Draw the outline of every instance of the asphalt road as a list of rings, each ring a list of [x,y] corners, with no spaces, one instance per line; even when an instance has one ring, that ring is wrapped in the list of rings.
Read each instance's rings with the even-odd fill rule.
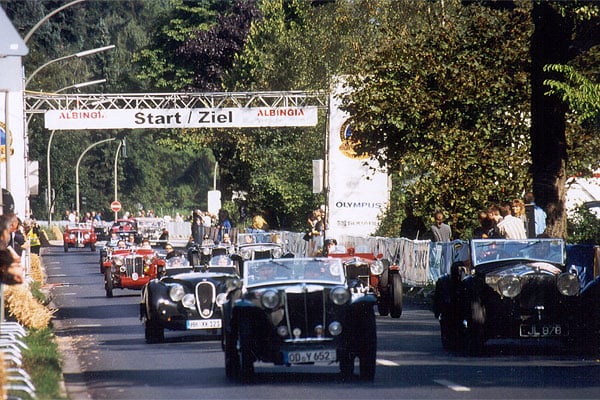
[[[520,398],[535,399],[600,398],[600,360],[591,359],[556,342],[546,341],[525,342],[499,341],[488,342],[484,356],[470,357],[445,352],[441,347],[437,321],[426,307],[407,300],[402,318],[378,317],[378,365],[374,382],[341,381],[337,366],[296,366],[289,368],[258,364],[256,381],[249,385],[235,384],[225,378],[224,357],[217,337],[166,331],[166,343],[150,345],[145,343],[143,327],[139,319],[139,292],[116,289],[111,299],[105,297],[103,277],[99,272],[99,253],[86,249],[65,251],[57,246],[43,249],[42,258],[52,289],[53,303],[58,309],[54,323],[64,362],[63,369],[66,387],[70,399],[306,399],[366,399],[375,398],[398,399],[475,399]]]

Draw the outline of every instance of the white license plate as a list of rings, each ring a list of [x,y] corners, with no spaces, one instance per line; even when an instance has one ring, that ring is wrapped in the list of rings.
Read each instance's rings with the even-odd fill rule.
[[[186,320],[186,328],[190,330],[199,329],[219,329],[222,327],[222,323],[221,319],[209,319],[205,320]]]
[[[330,362],[336,362],[336,350],[315,350],[313,351],[298,351],[288,352],[284,354],[285,362],[290,364],[307,363]]]
[[[567,333],[561,325],[557,324],[540,325],[536,325],[522,324],[520,327],[520,337],[540,337],[559,336],[563,336]]]

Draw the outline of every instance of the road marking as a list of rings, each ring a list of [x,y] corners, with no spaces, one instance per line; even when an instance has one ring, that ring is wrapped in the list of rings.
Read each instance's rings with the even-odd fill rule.
[[[376,362],[378,365],[387,366],[399,366],[399,364],[393,361],[382,359],[377,359]]]
[[[102,325],[100,324],[77,324],[79,325],[75,325],[68,327],[72,329],[75,328],[91,328],[102,327]]]
[[[52,274],[54,275],[49,275],[47,276],[48,278],[53,277],[64,277],[68,275],[65,274]]]
[[[471,390],[470,388],[463,386],[457,384],[447,380],[442,379],[434,380],[434,382],[435,382],[450,389],[454,391],[461,392],[467,392]]]

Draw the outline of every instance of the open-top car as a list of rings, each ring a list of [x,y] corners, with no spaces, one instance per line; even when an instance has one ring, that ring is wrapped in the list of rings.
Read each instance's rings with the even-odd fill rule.
[[[116,232],[120,238],[127,239],[130,235],[134,235],[136,243],[141,243],[142,238],[138,232],[137,221],[136,223],[135,219],[130,218],[128,219],[118,219],[114,221],[110,229],[109,236],[111,232]]]
[[[466,350],[470,355],[482,352],[485,341],[497,338],[528,339],[550,338],[575,339],[579,333],[580,292],[580,281],[576,272],[565,267],[565,247],[562,239],[536,239],[523,240],[479,239],[470,241],[470,261],[453,263],[450,274],[443,276],[437,281],[434,296],[434,314],[439,320],[443,348],[450,350]]]
[[[158,253],[152,249],[137,247],[125,248],[127,249],[116,248],[112,249],[103,263],[106,297],[113,297],[113,290],[117,288],[124,289],[141,290],[144,285],[157,276],[158,270],[164,267],[165,263],[165,259]]]
[[[225,301],[228,288],[233,286],[232,281],[239,280],[236,267],[231,259],[225,255],[214,256],[207,265],[202,267],[202,271],[197,271],[184,254],[167,259],[164,268],[159,268],[159,277],[150,281],[142,290],[140,308],[140,317],[144,324],[146,342],[151,343],[163,342],[165,338],[164,333],[165,329],[181,331],[206,332],[216,334],[222,327],[222,305]]]
[[[79,224],[67,226],[63,235],[63,242],[64,252],[68,252],[69,248],[82,248],[89,247],[91,251],[95,251],[96,249],[97,236],[91,223],[77,223]]]
[[[224,305],[223,347],[225,354],[225,366],[227,378],[246,381],[252,379],[254,372],[254,363],[258,361],[288,366],[296,364],[339,363],[340,370],[346,378],[353,375],[355,357],[360,359],[360,377],[365,380],[373,380],[375,372],[376,352],[375,295],[359,293],[345,277],[341,260],[330,258],[282,258],[246,261],[242,282],[228,294],[228,300]]]
[[[361,284],[364,291],[369,291],[374,293],[377,299],[377,305],[378,311],[381,316],[385,316],[389,315],[393,318],[400,318],[403,308],[403,286],[402,277],[399,272],[399,267],[393,264],[387,259],[383,258],[381,254],[375,255],[366,248],[347,248],[341,245],[336,245],[328,251],[328,257],[338,258],[343,261],[345,273],[348,280],[356,280],[358,284]]]
[[[241,271],[245,262],[250,260],[288,258],[294,257],[293,253],[287,251],[285,243],[282,242],[280,233],[276,232],[254,232],[250,233],[239,233],[237,236],[237,242],[235,251],[231,256],[238,264]]]
[[[195,267],[201,267],[208,266],[212,259],[216,256],[225,255],[229,255],[233,253],[233,246],[229,245],[217,244],[211,241],[206,241],[205,243],[195,244],[188,247],[187,252],[189,263]]]
[[[169,238],[168,236],[168,232],[166,232],[166,224],[164,218],[148,217],[136,217],[135,220],[137,229],[137,233],[141,239],[139,240],[148,239],[153,245],[162,244],[166,244]]]

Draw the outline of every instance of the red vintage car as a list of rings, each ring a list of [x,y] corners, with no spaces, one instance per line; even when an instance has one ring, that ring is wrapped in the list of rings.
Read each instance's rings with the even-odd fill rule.
[[[358,281],[362,283],[362,287],[365,293],[371,292],[375,294],[377,301],[378,311],[381,316],[385,316],[389,315],[393,318],[398,318],[401,316],[403,307],[403,287],[402,278],[399,272],[399,267],[393,264],[387,259],[383,258],[381,254],[375,255],[367,249],[348,247],[336,245],[328,253],[328,257],[341,258],[343,263],[347,281]]]
[[[82,248],[89,247],[91,251],[95,251],[97,238],[94,228],[91,223],[79,223],[76,225],[67,226],[63,235],[63,241],[64,251],[68,252],[69,248]]]
[[[135,247],[124,249],[112,249],[103,262],[106,297],[113,298],[113,289],[117,288],[124,289],[141,290],[143,286],[153,279],[157,277],[158,271],[165,268],[165,259],[161,257],[155,250],[148,248]]]

